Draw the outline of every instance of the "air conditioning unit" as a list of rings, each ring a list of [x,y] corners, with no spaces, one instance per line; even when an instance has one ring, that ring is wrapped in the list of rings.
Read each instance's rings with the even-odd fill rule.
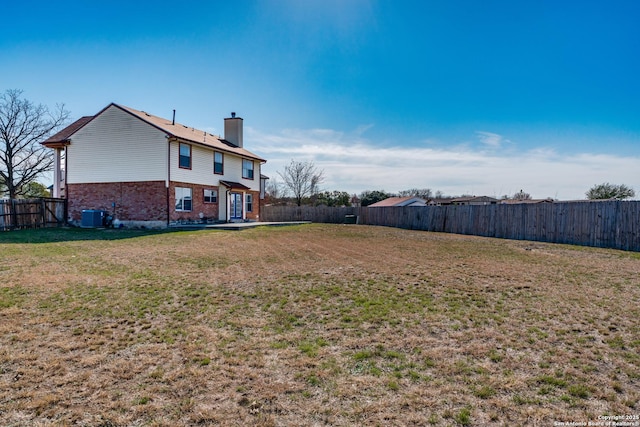
[[[81,227],[85,228],[89,228],[102,227],[104,222],[105,211],[101,210],[82,210]]]

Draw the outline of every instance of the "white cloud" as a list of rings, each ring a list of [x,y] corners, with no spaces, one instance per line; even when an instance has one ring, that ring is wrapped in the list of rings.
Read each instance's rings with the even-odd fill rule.
[[[476,131],[475,133],[478,138],[482,144],[491,148],[499,148],[506,144],[512,143],[511,141],[505,138],[501,135],[496,133],[483,131]]]
[[[391,192],[417,187],[443,191],[447,195],[469,194],[494,196],[511,195],[522,189],[536,198],[552,197],[562,199],[581,199],[592,185],[604,182],[623,183],[640,190],[637,171],[640,159],[599,153],[561,154],[548,147],[541,147],[527,151],[519,151],[515,149],[497,151],[467,146],[444,147],[440,146],[379,146],[362,137],[362,127],[350,134],[328,129],[288,129],[276,134],[263,134],[249,127],[245,131],[246,147],[268,159],[262,173],[275,177],[291,159],[313,161],[325,174],[324,187],[328,190],[340,190],[356,193],[366,190],[381,189]],[[487,132],[476,132],[484,146],[496,148],[509,141],[500,135]]]

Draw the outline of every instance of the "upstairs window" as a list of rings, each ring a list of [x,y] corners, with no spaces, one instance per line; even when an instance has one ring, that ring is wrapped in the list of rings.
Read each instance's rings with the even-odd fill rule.
[[[253,161],[243,159],[242,168],[242,177],[246,179],[250,179],[253,180],[254,178],[254,166]]]
[[[217,190],[213,189],[204,189],[204,202],[207,203],[217,203]]]
[[[188,144],[179,143],[179,168],[191,169],[191,146]]]
[[[175,187],[175,211],[192,211],[192,188]]]
[[[214,173],[217,174],[224,174],[224,162],[223,153],[219,152],[215,151],[217,152],[214,152]]]

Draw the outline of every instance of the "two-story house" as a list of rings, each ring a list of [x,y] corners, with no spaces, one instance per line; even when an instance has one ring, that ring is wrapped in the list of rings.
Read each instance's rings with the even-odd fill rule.
[[[112,103],[94,116],[83,117],[42,143],[55,151],[53,196],[67,198],[69,221],[76,224],[80,222],[83,210],[104,210],[113,215],[119,224],[132,227],[164,227],[175,221],[239,221],[259,219],[261,186],[265,185],[260,175],[261,165],[267,161],[243,148],[243,119],[232,113],[230,118],[224,119],[224,138],[175,122],[175,110],[171,121],[139,110]]]

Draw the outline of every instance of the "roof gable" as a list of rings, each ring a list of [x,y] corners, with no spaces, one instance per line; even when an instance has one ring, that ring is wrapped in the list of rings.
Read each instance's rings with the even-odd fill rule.
[[[58,146],[65,145],[69,142],[72,135],[74,134],[92,120],[94,116],[84,116],[74,122],[42,142],[42,144],[48,147],[52,148]]]
[[[152,115],[147,112],[116,104],[110,104],[134,116],[156,128],[166,133],[168,136],[200,145],[216,149],[221,151],[233,153],[243,157],[248,157],[263,162],[267,161],[243,148],[238,147],[219,137],[205,131],[196,129],[167,119]]]
[[[46,140],[41,143],[50,148],[59,147],[69,144],[73,135],[88,123],[103,113],[110,108],[117,108],[131,115],[165,133],[170,137],[229,153],[235,154],[239,156],[257,160],[261,162],[266,162],[266,160],[243,148],[238,147],[219,137],[205,131],[200,130],[156,116],[150,114],[146,112],[117,104],[111,103],[94,116],[86,116],[81,118]]]

